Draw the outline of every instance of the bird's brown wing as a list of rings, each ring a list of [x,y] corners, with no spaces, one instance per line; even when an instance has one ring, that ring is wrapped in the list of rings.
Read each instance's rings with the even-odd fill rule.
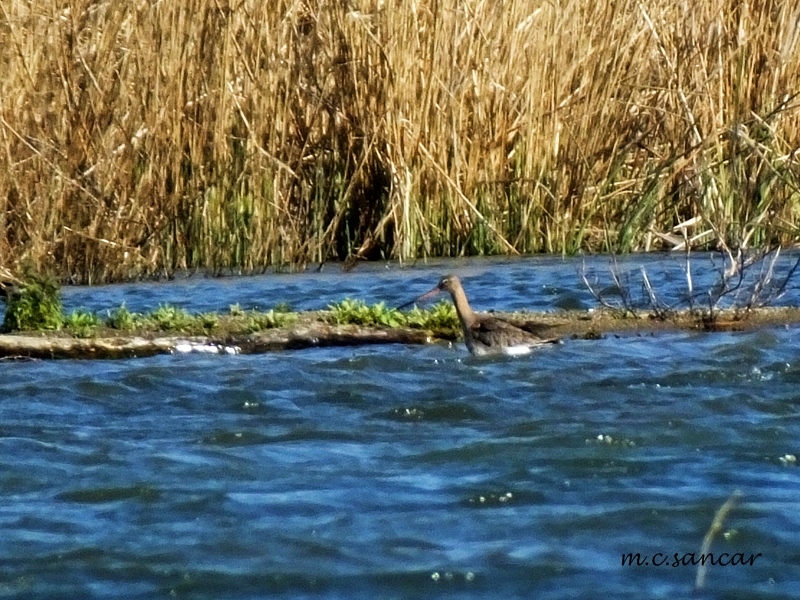
[[[500,335],[504,336],[511,343],[536,345],[557,342],[558,338],[543,338],[502,319],[495,317],[485,317],[478,320],[471,328],[474,335],[479,338],[483,335],[489,334]]]
[[[494,332],[507,332],[519,329],[507,321],[494,317],[484,317],[477,321],[472,327],[473,332],[489,333]]]
[[[548,334],[552,334],[553,325],[547,323],[543,323],[532,321],[527,321],[520,324],[519,327],[535,336],[544,338],[548,336]]]

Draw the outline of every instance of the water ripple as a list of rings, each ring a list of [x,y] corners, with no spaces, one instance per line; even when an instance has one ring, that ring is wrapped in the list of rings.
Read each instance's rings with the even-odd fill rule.
[[[623,553],[697,553],[719,507],[738,488],[743,496],[712,543],[712,551],[763,554],[751,568],[711,568],[706,597],[793,597],[799,587],[796,496],[800,481],[800,393],[800,332],[796,327],[744,333],[666,333],[653,336],[611,336],[595,341],[573,340],[523,359],[475,360],[461,346],[330,348],[256,356],[165,356],[126,361],[0,362],[0,522],[5,538],[0,550],[0,597],[372,598],[501,597],[569,598],[602,595],[634,597],[686,597],[691,594],[696,568],[621,567]],[[348,295],[399,303],[428,288],[449,265],[437,263],[421,269],[389,273],[262,278],[68,290],[67,305],[95,301],[114,305],[124,295],[134,311],[177,300],[192,309],[226,308],[230,303],[267,308],[278,301],[315,309]],[[591,297],[574,282],[573,264],[539,258],[526,261],[469,261],[459,265],[476,307],[504,309],[591,305]],[[681,282],[680,264],[645,259],[649,271],[664,265],[663,282]]]

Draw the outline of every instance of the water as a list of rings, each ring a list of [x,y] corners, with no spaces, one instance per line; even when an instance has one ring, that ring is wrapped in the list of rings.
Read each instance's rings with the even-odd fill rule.
[[[124,361],[0,362],[0,598],[580,598],[584,597],[681,598],[692,596],[697,567],[678,565],[687,553],[697,553],[719,507],[737,489],[743,494],[710,547],[713,553],[758,555],[750,566],[709,566],[701,598],[796,598],[800,592],[800,469],[785,456],[800,453],[800,346],[796,326],[743,333],[677,333],[569,341],[527,358],[486,360],[468,357],[463,345],[329,348],[251,356],[176,355]],[[67,307],[146,309],[165,301],[195,310],[226,310],[229,304],[266,308],[281,300],[303,309],[323,308],[347,295],[396,305],[432,286],[443,271],[459,272],[476,308],[555,310],[558,306],[591,307],[594,302],[575,274],[581,262],[526,258],[519,261],[465,261],[403,269],[370,267],[352,274],[330,273],[67,289]],[[660,257],[632,257],[620,266],[635,275],[642,263],[664,296],[681,296],[681,263]],[[627,552],[663,561],[663,566],[621,566]],[[798,304],[800,293],[793,281],[781,303]],[[607,280],[603,260],[588,265]]]

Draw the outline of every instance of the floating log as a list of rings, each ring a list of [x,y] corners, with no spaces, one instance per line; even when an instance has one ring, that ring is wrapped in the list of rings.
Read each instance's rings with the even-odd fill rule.
[[[317,315],[306,314],[300,322],[288,327],[269,329],[250,334],[209,336],[190,336],[167,332],[162,334],[150,332],[126,335],[113,330],[103,329],[95,337],[85,338],[70,337],[63,332],[0,335],[0,359],[27,358],[117,359],[190,352],[224,354],[250,354],[319,347],[383,344],[403,344],[416,345],[455,339],[453,332],[445,331],[436,332],[404,327],[388,327],[329,324]],[[644,312],[623,318],[618,314],[609,311],[497,314],[542,337],[595,339],[609,333],[628,335],[651,335],[656,332],[683,330],[738,331],[800,324],[800,308],[790,307],[760,308],[747,312],[720,311],[715,319],[710,321],[690,312],[675,313],[666,319],[656,319]]]
[[[30,358],[45,359],[62,358],[85,359],[111,359],[153,356],[161,354],[180,353],[250,354],[286,350],[331,346],[348,346],[378,344],[424,344],[433,341],[432,332],[417,329],[365,327],[350,325],[331,325],[323,323],[315,323],[310,325],[281,329],[272,329],[252,334],[222,338],[211,336],[183,336],[175,335],[78,338],[55,335],[0,335],[0,358]]]

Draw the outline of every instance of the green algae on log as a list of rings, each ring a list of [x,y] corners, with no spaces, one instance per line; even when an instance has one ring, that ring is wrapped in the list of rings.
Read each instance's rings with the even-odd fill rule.
[[[0,335],[0,358],[77,358],[81,359],[146,357],[161,354],[192,352],[247,354],[318,347],[399,344],[418,345],[457,338],[451,329],[436,330],[402,327],[369,326],[348,324],[333,324],[328,321],[324,312],[304,314],[296,324],[252,333],[213,335],[182,335],[178,332],[131,332],[127,334],[107,331],[90,338],[70,337],[67,332],[23,333]],[[557,312],[553,313],[493,313],[543,337],[594,339],[609,333],[632,335],[681,330],[718,331],[740,331],[800,324],[800,307],[770,307],[747,312],[719,311],[713,320],[703,320],[702,316],[686,311],[676,312],[667,319],[656,319],[646,312],[622,318],[616,313],[606,310]]]

